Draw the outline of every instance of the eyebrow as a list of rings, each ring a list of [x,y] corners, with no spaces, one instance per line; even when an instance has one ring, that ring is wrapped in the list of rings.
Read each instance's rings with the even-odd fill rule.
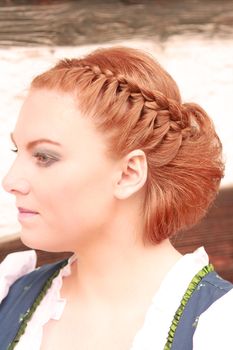
[[[43,138],[39,138],[41,139],[37,139],[29,142],[28,143],[26,147],[27,149],[31,149],[35,146],[41,143],[47,143],[59,146],[61,146],[61,144],[55,141],[49,139]],[[16,143],[14,139],[13,133],[10,133],[10,137],[13,143],[16,145]]]

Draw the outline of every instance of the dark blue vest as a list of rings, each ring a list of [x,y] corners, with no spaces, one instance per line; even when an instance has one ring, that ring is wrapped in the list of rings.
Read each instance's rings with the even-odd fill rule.
[[[16,346],[25,330],[28,322],[42,299],[51,285],[53,280],[59,273],[60,269],[68,263],[67,259],[55,263],[45,265],[18,279],[11,287],[7,296],[0,305],[0,350],[12,350]],[[163,350],[192,350],[192,341],[195,330],[198,323],[198,318],[211,304],[233,288],[233,285],[219,277],[214,271],[205,268],[197,274],[200,278],[197,280],[192,292],[189,296],[188,288],[174,317],[169,333],[167,342]]]
[[[193,336],[198,324],[199,316],[205,311],[217,300],[227,293],[233,288],[233,284],[221,278],[213,269],[212,265],[208,265],[201,270],[197,275],[196,282],[194,276],[194,285],[189,286],[173,319],[169,332],[166,345],[163,350],[193,350]]]
[[[51,285],[53,280],[59,273],[60,269],[68,263],[67,259],[55,263],[43,265],[43,266],[21,277],[11,286],[7,296],[0,305],[0,350],[12,350],[17,344],[21,336],[24,332],[28,322],[37,307]]]

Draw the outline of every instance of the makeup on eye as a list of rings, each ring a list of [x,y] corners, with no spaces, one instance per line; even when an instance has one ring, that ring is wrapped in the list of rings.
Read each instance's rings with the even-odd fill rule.
[[[55,162],[59,160],[60,160],[61,156],[56,152],[44,149],[37,149],[39,150],[35,150],[32,152],[32,156],[36,159],[36,163],[41,166],[47,166],[51,165]]]
[[[34,150],[32,153],[32,157],[36,158],[37,162],[38,163],[43,166],[47,166],[50,165],[56,161],[58,161],[61,157],[58,153],[47,149],[37,149],[39,150]],[[18,153],[18,147],[17,149],[16,145],[13,145],[11,149],[12,152],[17,153]]]
[[[41,144],[46,143],[53,146],[59,147],[62,145],[58,142],[47,138],[40,138],[27,142],[24,147],[26,151],[31,153],[32,151],[32,156],[37,159],[37,164],[41,165],[42,166],[48,166],[50,165],[61,158],[61,157],[57,152],[44,149],[35,151],[36,147],[37,147]],[[10,138],[13,145],[11,149],[14,153],[18,153],[18,148],[16,145],[15,138],[13,134],[14,133],[10,133]]]

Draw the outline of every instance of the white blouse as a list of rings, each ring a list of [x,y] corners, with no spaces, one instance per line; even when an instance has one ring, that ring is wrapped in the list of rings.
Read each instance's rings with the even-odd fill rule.
[[[136,334],[130,350],[163,350],[171,323],[174,315],[186,290],[188,285],[194,276],[205,266],[209,263],[208,255],[202,247],[192,253],[182,256],[165,277],[162,282],[159,289],[154,296],[150,306],[146,314],[143,326]],[[208,308],[200,317],[197,328],[194,334],[193,343],[193,350],[218,350],[222,349],[233,350],[233,343],[231,340],[231,336],[233,324],[233,289],[232,289]],[[71,273],[71,265],[76,259],[76,255],[71,256],[67,265],[61,269],[59,274],[53,281],[51,287],[37,308],[27,325],[25,333],[21,337],[19,342],[14,349],[19,350],[39,350],[42,342],[43,327],[50,319],[59,320],[62,314],[66,304],[66,300],[61,298],[60,291],[62,285],[63,279]],[[0,265],[0,303],[7,294],[11,285],[19,278],[35,269],[37,258],[34,250],[12,253],[7,256]]]

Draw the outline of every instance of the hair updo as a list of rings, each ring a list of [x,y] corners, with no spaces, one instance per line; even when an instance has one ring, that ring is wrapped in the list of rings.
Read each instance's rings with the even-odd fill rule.
[[[70,93],[77,99],[78,105],[83,115],[92,118],[97,128],[107,136],[109,154],[113,157],[120,158],[135,149],[142,149],[146,154],[148,165],[148,177],[145,186],[145,196],[143,206],[143,216],[145,220],[145,233],[144,240],[148,242],[157,243],[180,230],[185,229],[193,225],[204,216],[209,206],[213,201],[217,193],[224,168],[221,156],[222,147],[211,120],[206,113],[199,105],[192,103],[182,103],[178,87],[170,75],[152,58],[139,50],[128,48],[114,48],[100,49],[80,59],[65,59],[60,61],[51,69],[35,78],[32,82],[32,88],[45,88]]]

